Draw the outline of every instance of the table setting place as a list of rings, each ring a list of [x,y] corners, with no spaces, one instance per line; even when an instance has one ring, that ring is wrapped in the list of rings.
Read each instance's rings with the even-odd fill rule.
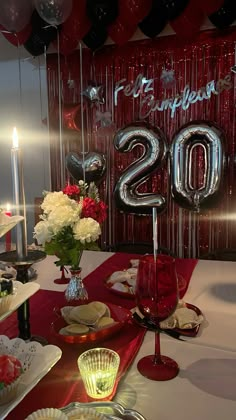
[[[145,377],[155,381],[167,381],[177,376],[179,372],[178,362],[160,353],[160,333],[180,342],[186,337],[195,338],[198,334],[205,316],[198,307],[183,299],[198,260],[175,259],[166,255],[147,255],[141,256],[118,253],[111,256],[83,279],[82,285],[78,282],[76,291],[71,285],[71,279],[67,280],[62,293],[40,288],[40,275],[25,284],[37,287],[26,299],[30,298],[30,328],[39,335],[32,334],[28,341],[17,337],[18,333],[16,308],[5,309],[1,319],[0,330],[0,364],[2,357],[3,363],[0,396],[0,418],[14,419],[14,418],[31,420],[42,419],[111,419],[131,419],[146,420],[141,412],[114,400],[120,383],[132,364],[141,346],[147,330],[154,332],[153,354],[143,358],[137,364],[138,372]],[[7,295],[20,293],[13,270],[5,267],[1,275],[0,281],[2,285],[1,300]],[[132,291],[128,292],[112,286],[117,284],[126,286],[130,284]],[[87,292],[86,298],[77,297],[78,291],[82,286]],[[46,341],[43,345],[33,339],[42,335]],[[39,274],[41,266],[45,266],[45,260],[36,264]],[[14,388],[14,392],[8,394],[8,388]],[[11,286],[6,287],[4,282],[11,282]],[[47,265],[54,264],[50,259]],[[6,275],[7,270],[12,272]]]

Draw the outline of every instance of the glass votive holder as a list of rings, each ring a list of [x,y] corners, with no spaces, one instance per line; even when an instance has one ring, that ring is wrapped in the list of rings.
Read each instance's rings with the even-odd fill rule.
[[[91,398],[98,399],[103,399],[111,395],[114,388],[115,383],[119,367],[120,362],[120,358],[118,354],[114,351],[107,348],[95,348],[84,352],[79,356],[78,361],[78,365],[83,382],[87,393]]]

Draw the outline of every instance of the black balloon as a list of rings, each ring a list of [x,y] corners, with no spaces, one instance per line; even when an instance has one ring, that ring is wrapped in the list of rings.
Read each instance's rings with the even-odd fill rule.
[[[34,11],[31,21],[32,27],[32,31],[30,36],[24,44],[25,49],[33,56],[38,56],[43,54],[48,47],[51,42],[56,39],[57,35],[58,28],[51,26],[40,17],[36,11]]]
[[[232,24],[236,18],[236,1],[234,0],[225,0],[223,5],[218,11],[214,13],[209,16],[209,20],[213,23],[213,25],[219,28],[219,29],[223,29],[226,28]]]
[[[87,34],[84,36],[83,41],[87,47],[94,51],[101,47],[105,42],[107,38],[108,35],[106,29],[102,27],[93,25]]]
[[[95,24],[107,26],[115,20],[118,15],[118,0],[87,0],[86,11],[87,14],[93,24]]]
[[[44,26],[48,26],[48,22],[47,24],[39,15],[36,10],[35,10],[32,15],[31,20],[32,28],[35,30],[40,29]]]
[[[163,6],[157,1],[153,1],[152,9],[151,10],[149,14],[144,18],[142,22],[140,22],[138,26],[143,33],[145,35],[148,37],[153,38],[157,36],[164,29],[166,25],[168,20],[167,15],[167,13]]]
[[[167,15],[168,20],[171,20],[177,18],[183,11],[186,7],[190,0],[157,0],[156,3],[163,7]]]

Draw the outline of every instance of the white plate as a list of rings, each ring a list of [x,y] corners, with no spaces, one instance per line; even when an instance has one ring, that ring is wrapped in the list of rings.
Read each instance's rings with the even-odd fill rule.
[[[15,293],[12,300],[9,310],[1,315],[0,316],[0,321],[2,321],[10,315],[24,302],[39,290],[40,286],[38,283],[33,282],[29,282],[25,284],[22,283],[18,281],[14,280],[13,283]]]
[[[25,341],[19,338],[10,339],[4,335],[0,335],[0,354],[8,354],[13,355],[21,361],[25,371],[22,375],[19,386],[16,398],[12,401],[4,405],[0,406],[0,419],[3,420],[19,403],[29,392],[50,370],[58,361],[61,358],[62,352],[60,348],[54,345],[49,345],[43,346],[37,342],[33,342],[25,343]]]

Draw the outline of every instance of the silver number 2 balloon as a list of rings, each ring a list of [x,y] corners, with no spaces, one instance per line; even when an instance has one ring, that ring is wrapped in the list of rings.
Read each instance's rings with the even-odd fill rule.
[[[211,122],[207,121],[194,121],[187,124],[178,131],[174,137],[171,148],[171,185],[172,197],[180,206],[191,210],[198,211],[202,208],[210,207],[214,203],[220,188],[223,172],[224,157],[223,156],[223,135],[219,128]],[[193,185],[192,179],[194,179],[194,166],[193,161],[194,149],[201,146],[202,150],[204,171],[201,185],[197,187]]]
[[[163,132],[158,128],[148,126],[143,123],[136,122],[121,129],[117,132],[114,138],[114,146],[117,151],[124,152],[129,152],[136,146],[141,145],[144,151],[141,157],[133,163],[123,172],[115,186],[114,192],[114,196],[117,207],[121,210],[129,213],[143,215],[152,213],[152,208],[155,207],[157,212],[161,212],[165,209],[166,205],[165,197],[160,194],[154,193],[138,193],[138,187],[163,163],[166,153],[166,141]]]

